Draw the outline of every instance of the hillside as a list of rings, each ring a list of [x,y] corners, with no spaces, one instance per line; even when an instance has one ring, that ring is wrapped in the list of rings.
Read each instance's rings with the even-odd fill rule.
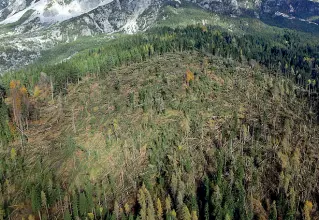
[[[19,142],[12,146],[25,161],[17,162],[14,174],[25,180],[23,185],[16,188],[27,187],[32,199],[32,188],[51,196],[48,188],[51,180],[54,188],[60,187],[65,192],[85,192],[86,197],[93,197],[95,202],[102,200],[105,207],[112,208],[115,201],[123,208],[126,203],[131,207],[135,207],[136,193],[144,181],[154,200],[158,197],[162,202],[169,194],[177,208],[185,203],[192,210],[204,215],[201,205],[188,203],[187,198],[197,198],[196,192],[201,189],[199,183],[207,179],[225,191],[221,196],[228,190],[238,191],[236,184],[230,181],[240,181],[243,185],[244,210],[250,215],[267,215],[267,210],[253,210],[265,199],[279,199],[278,190],[283,190],[283,196],[289,197],[292,190],[297,195],[308,186],[315,186],[317,177],[305,168],[312,165],[312,157],[317,157],[315,135],[319,127],[311,122],[307,104],[303,103],[295,97],[292,86],[287,80],[273,78],[264,68],[252,69],[246,65],[214,57],[200,57],[197,53],[166,54],[144,62],[113,70],[108,75],[107,79],[98,79],[88,76],[78,84],[68,86],[68,96],[57,99],[49,105],[39,100],[39,119],[31,122],[27,131],[28,143],[21,150]],[[195,73],[195,79],[189,87],[185,83],[184,74],[189,69]],[[307,188],[304,199],[313,200],[316,196],[317,188]],[[30,203],[26,202],[13,213],[27,215]],[[106,194],[100,198],[94,196],[97,190],[102,190]],[[28,169],[20,173],[18,168],[28,164]],[[231,210],[222,210],[226,212],[239,208],[235,201]],[[182,203],[175,193],[182,193]],[[282,214],[287,215],[284,207],[280,207]],[[185,189],[174,188],[182,184]],[[90,187],[94,187],[93,192],[87,192]]]
[[[70,59],[58,64],[33,66],[1,77],[3,87],[0,120],[1,136],[0,191],[1,217],[15,219],[64,219],[273,219],[309,219],[318,217],[318,133],[319,129],[317,117],[318,113],[318,43],[311,38],[299,39],[303,36],[290,31],[276,34],[233,34],[215,26],[196,25],[173,29],[165,27],[154,29],[146,33],[132,36],[122,36],[75,55]]]

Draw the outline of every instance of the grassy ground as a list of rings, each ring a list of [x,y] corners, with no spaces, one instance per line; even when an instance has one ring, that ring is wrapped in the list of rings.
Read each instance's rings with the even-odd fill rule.
[[[203,10],[204,9],[197,8],[192,5],[187,5],[179,8],[175,8],[170,6],[163,8],[156,25],[161,26],[179,27],[183,26],[192,25],[203,24],[212,25],[228,31],[235,32],[239,34],[242,34],[254,32],[260,33],[261,32],[268,35],[284,31],[283,29],[268,25],[262,22],[258,19],[253,18],[249,17],[231,17],[227,16],[219,15],[215,13]]]
[[[97,48],[108,43],[109,40],[120,37],[122,35],[120,34],[113,34],[111,35],[100,35],[92,37],[80,37],[76,40],[72,42],[59,44],[52,48],[41,52],[41,57],[34,63],[37,64],[44,64],[42,63],[51,64],[55,64],[67,59],[80,52],[85,50]]]

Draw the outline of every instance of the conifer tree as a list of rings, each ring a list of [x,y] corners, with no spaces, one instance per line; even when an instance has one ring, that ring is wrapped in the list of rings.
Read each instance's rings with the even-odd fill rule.
[[[1,99],[1,96],[0,98],[0,147],[2,147],[8,144],[8,143],[11,139],[12,138],[12,134],[11,134],[8,121],[9,121],[9,118],[7,106],[5,104]]]
[[[184,220],[191,220],[191,215],[187,206],[185,204],[182,209],[181,215],[181,219]]]
[[[198,209],[197,198],[195,197],[197,197],[195,193],[191,196],[190,207],[190,208],[192,211],[197,213]]]
[[[214,191],[212,195],[213,214],[216,220],[217,219],[222,219],[222,198],[222,194],[218,185],[217,184],[214,188]]]
[[[146,220],[147,218],[147,210],[146,197],[143,189],[144,185],[143,186],[139,191],[138,197],[138,201],[140,206],[140,211],[139,216],[141,219],[142,220]]]
[[[125,203],[124,208],[125,213],[128,217],[129,216],[131,209],[128,203]]]
[[[80,216],[84,217],[85,216],[86,216],[88,212],[87,207],[88,203],[87,205],[87,199],[85,194],[84,193],[83,191],[81,194],[80,192],[79,203],[79,212]]]
[[[118,219],[120,218],[120,207],[118,202],[116,200],[114,203],[114,209],[113,213],[117,220]]]
[[[41,220],[41,211],[40,213],[41,207],[41,194],[37,187],[38,186],[34,186],[32,187],[31,198],[32,208],[33,212],[37,212],[40,219]]]
[[[152,198],[148,190],[144,187],[145,193],[147,196],[147,219],[150,220],[155,220],[155,211]]]
[[[93,212],[92,211],[94,206],[93,197],[93,187],[91,183],[89,182],[90,183],[86,184],[86,193],[87,207],[87,211]]]
[[[67,209],[64,214],[64,220],[72,220],[72,218],[68,209]]]
[[[246,219],[248,218],[246,212],[246,204],[245,189],[243,184],[244,176],[244,169],[242,159],[240,158],[237,163],[237,167],[235,179],[235,186],[234,186],[236,193],[235,198],[236,196],[237,200],[236,205],[241,219]]]
[[[156,202],[157,215],[157,219],[160,220],[161,220],[163,216],[163,212],[161,200],[158,198]]]
[[[175,198],[177,194],[178,184],[178,180],[176,174],[173,174],[171,178],[171,189],[173,196],[173,198]]]
[[[278,216],[277,214],[277,210],[276,201],[274,200],[271,206],[270,214],[269,216],[269,220],[277,220]]]
[[[289,201],[288,206],[289,206],[287,215],[287,219],[291,219],[292,220],[296,218],[296,193],[293,187],[291,187],[289,191]]]
[[[78,197],[77,193],[74,193],[72,197],[72,212],[74,219],[77,219],[79,215],[78,204]]]
[[[89,220],[94,220],[94,214],[92,213],[88,213],[87,215]]]
[[[305,220],[311,220],[311,213],[313,206],[312,202],[307,200],[304,205],[303,211],[304,217]]]
[[[192,211],[191,218],[191,220],[198,220],[198,216],[196,211]]]
[[[46,209],[47,216],[48,215],[49,215],[48,211],[47,198],[47,197],[44,191],[41,191],[41,203],[42,207]]]
[[[0,202],[0,220],[4,220],[5,218],[5,211],[3,206]],[[0,191],[0,196],[2,196],[1,192]]]
[[[36,186],[33,186],[32,189],[31,195],[32,209],[34,212],[38,212],[40,210],[41,206],[41,196],[39,192],[39,191]]]
[[[144,184],[143,185],[139,191],[138,197],[138,201],[140,205],[141,209],[140,210],[140,217],[142,220],[146,219],[155,220],[155,211],[153,203],[152,198],[149,192],[146,188]]]
[[[173,220],[178,219],[176,217],[177,215],[175,210],[173,209],[170,213],[170,218],[169,219]]]
[[[166,218],[166,219],[170,219],[171,211],[171,204],[172,206],[171,202],[172,204],[170,196],[168,195],[165,200],[165,209],[166,213],[165,211],[166,215],[165,214]]]
[[[209,208],[210,200],[209,198],[210,194],[210,182],[208,177],[206,175],[204,178],[205,195],[205,202],[204,211],[205,219],[208,220],[210,217],[210,212]]]

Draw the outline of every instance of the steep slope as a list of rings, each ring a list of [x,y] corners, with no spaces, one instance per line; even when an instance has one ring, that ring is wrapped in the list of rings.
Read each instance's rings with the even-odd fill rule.
[[[317,1],[308,1],[304,0],[290,1],[286,1],[278,0],[276,1],[264,1],[261,6],[261,9],[263,13],[272,13],[279,12],[283,13],[299,18],[308,19],[314,16],[318,16],[319,14],[319,2]]]
[[[1,50],[0,57],[0,72],[20,66],[29,64],[40,56],[41,51],[51,48],[60,43],[71,42],[82,36],[93,36],[99,34],[119,32],[134,33],[141,30],[144,30],[154,23],[157,17],[157,12],[160,6],[156,1],[146,1],[139,0],[135,1],[95,1],[97,2],[86,1],[80,2],[88,7],[84,8],[81,14],[73,13],[68,16],[64,16],[57,14],[47,12],[51,17],[44,17],[46,13],[42,14],[35,9],[41,9],[49,6],[43,5],[45,1],[39,1],[32,4],[21,13],[22,18],[14,23],[6,24],[0,28],[0,37],[1,41],[0,46]],[[28,16],[22,16],[24,13],[28,13]],[[49,27],[46,21],[51,22]],[[56,1],[52,7],[56,4],[60,5]],[[68,7],[72,7],[63,5],[60,7]],[[71,17],[79,16],[71,19],[67,19]],[[90,10],[95,7],[97,9]],[[6,23],[8,19],[3,22]],[[53,20],[49,21],[53,17]],[[89,11],[89,13],[84,12]]]
[[[4,24],[15,22],[19,20],[26,11],[32,10],[35,12],[30,16],[30,20],[38,17],[41,23],[53,23],[70,19],[70,18],[75,17],[88,12],[98,7],[109,3],[114,0],[82,0],[70,1],[36,0],[15,0],[11,1],[7,0],[2,3],[2,7],[0,13]]]
[[[67,23],[86,23],[87,26],[96,25],[96,29],[100,29],[104,33],[108,33],[118,29],[128,23],[128,20],[133,22],[146,10],[152,7],[154,13],[158,7],[158,0],[138,1],[140,0],[130,1],[98,0],[94,1],[70,1],[64,2],[41,0],[34,2],[29,6],[19,11],[20,7],[16,9],[4,20],[0,24],[8,24],[17,22],[24,17],[24,20],[18,24],[14,32],[29,32],[28,26],[37,24],[39,28],[45,28],[49,25],[55,24],[72,19],[72,20]],[[98,22],[103,25],[102,29],[96,22]],[[86,16],[85,17],[84,21],[82,15]],[[106,22],[111,24],[102,24]],[[24,15],[29,12],[28,16]],[[112,27],[113,24],[116,28]],[[15,13],[15,10],[19,12]],[[77,20],[79,17],[80,21]]]
[[[221,219],[225,216],[247,218],[267,218],[275,208],[277,217],[300,217],[303,212],[303,203],[307,200],[315,203],[318,190],[316,183],[319,174],[310,168],[316,166],[318,125],[314,123],[306,99],[296,97],[293,84],[288,80],[273,77],[265,68],[256,66],[252,68],[246,63],[240,63],[212,56],[184,52],[180,53],[170,53],[144,61],[114,69],[104,76],[87,76],[78,83],[67,85],[67,95],[51,99],[48,87],[44,86],[34,100],[40,113],[35,119],[29,122],[29,130],[24,133],[29,140],[22,149],[19,141],[12,143],[2,154],[5,159],[6,178],[10,185],[3,183],[3,198],[9,198],[10,207],[16,207],[10,218],[18,218],[41,214],[43,218],[47,217],[69,215],[83,217],[90,213],[97,217],[106,216],[110,219],[121,215],[123,219],[143,214],[143,190],[148,196],[149,206],[159,200],[164,206],[165,199],[171,200],[169,208],[165,208],[165,215],[182,220],[184,214],[180,210],[182,206],[201,219],[205,217]],[[40,195],[47,200],[48,211],[36,200]],[[186,73],[195,74],[193,80],[184,79]],[[148,215],[163,212],[150,210]],[[279,204],[273,208],[272,203]]]

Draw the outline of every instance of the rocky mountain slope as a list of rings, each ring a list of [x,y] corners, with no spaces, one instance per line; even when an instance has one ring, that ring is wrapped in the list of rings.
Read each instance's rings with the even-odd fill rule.
[[[51,48],[60,43],[67,42],[71,42],[82,36],[92,36],[97,34],[124,31],[128,33],[133,33],[139,30],[143,30],[155,21],[160,5],[155,1],[146,1],[142,0],[130,1],[111,1],[107,0],[101,1],[59,1],[61,2],[41,0],[42,1],[34,1],[28,4],[25,0],[21,2],[15,1],[4,4],[1,7],[7,6],[1,10],[2,19],[0,29],[0,38],[3,43],[0,43],[0,73],[19,64],[24,65],[28,64],[40,56],[40,51]]]
[[[175,0],[5,0],[0,2],[0,73],[11,69],[21,65],[26,65],[32,62],[36,59],[41,56],[41,51],[51,48],[60,43],[71,42],[82,36],[93,36],[98,34],[119,32],[132,33],[145,30],[154,25],[157,19],[163,19],[159,15],[163,7],[167,5],[171,5],[175,7],[182,7],[189,4],[206,10],[233,16],[246,15],[251,15],[256,18],[268,16],[272,18],[279,17],[288,20],[297,20],[309,25],[313,28],[318,29],[319,2],[306,0],[291,1],[285,0],[222,0],[218,1],[214,0]]]
[[[316,0],[298,0],[294,1],[282,0],[222,0],[218,1],[214,0],[157,0],[138,1],[98,0],[24,0],[5,0],[0,3],[0,20],[1,24],[6,24],[16,22],[29,12],[27,20],[29,22],[36,19],[39,22],[46,25],[67,20],[87,13],[104,6],[107,8],[112,10],[114,7],[122,11],[124,10],[133,11],[138,8],[146,10],[149,6],[154,7],[165,4],[181,4],[187,2],[191,2],[196,4],[205,9],[217,12],[231,14],[240,14],[247,10],[252,10],[257,13],[269,13],[273,14],[278,12],[292,16],[307,19],[319,15],[319,2]]]

